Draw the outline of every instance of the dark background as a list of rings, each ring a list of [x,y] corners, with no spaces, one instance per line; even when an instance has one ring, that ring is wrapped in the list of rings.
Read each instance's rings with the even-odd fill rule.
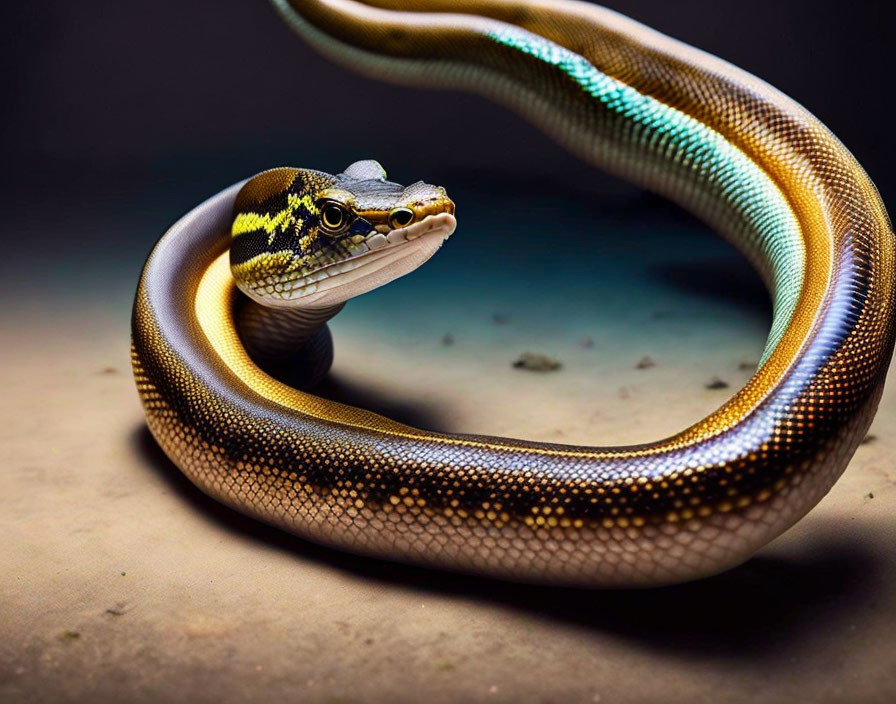
[[[74,261],[88,264],[99,250],[119,266],[122,284],[132,286],[140,260],[165,226],[196,202],[234,181],[273,165],[288,164],[336,171],[355,158],[378,157],[397,181],[426,179],[447,185],[461,205],[501,187],[537,199],[562,191],[619,195],[627,190],[562,152],[531,127],[479,97],[412,90],[375,83],[327,64],[292,35],[264,0],[185,0],[163,3],[127,3],[114,0],[73,3],[51,0],[41,3],[4,3],[1,19],[7,38],[2,42],[4,106],[0,118],[2,158],[0,207],[7,253],[0,270],[5,284],[18,281],[34,262],[35,253],[52,255],[57,275]],[[819,116],[857,156],[890,204],[896,196],[896,176],[891,162],[896,151],[892,110],[894,12],[888,3],[835,3],[769,0],[723,3],[695,0],[615,0],[606,4],[667,33],[723,57],[775,84]]]

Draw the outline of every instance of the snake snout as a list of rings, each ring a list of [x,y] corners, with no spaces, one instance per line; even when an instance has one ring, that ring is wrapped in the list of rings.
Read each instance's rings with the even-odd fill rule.
[[[455,203],[445,193],[443,188],[442,193],[432,197],[418,201],[412,204],[409,209],[413,212],[414,216],[412,222],[419,222],[429,216],[445,214],[454,216],[456,209]]]

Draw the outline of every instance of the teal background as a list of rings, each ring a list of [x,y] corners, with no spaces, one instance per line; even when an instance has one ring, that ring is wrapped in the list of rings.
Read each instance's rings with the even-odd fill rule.
[[[725,259],[735,278],[718,276],[712,294],[765,305],[752,276],[693,221],[652,198],[599,173],[558,149],[535,129],[480,98],[376,84],[328,64],[297,40],[264,2],[196,0],[167,4],[94,1],[74,4],[53,0],[42,4],[6,3],[0,13],[7,36],[0,46],[4,108],[0,117],[0,213],[5,256],[0,259],[0,296],[17,301],[63,286],[110,302],[127,300],[145,254],[166,226],[201,199],[232,182],[274,165],[290,164],[337,171],[356,158],[377,157],[396,181],[424,179],[447,186],[457,202],[462,229],[425,276],[456,278],[459,265],[490,290],[496,268],[527,291],[536,279],[540,296],[586,284],[567,284],[561,268],[540,264],[576,249],[578,265],[596,272],[579,296],[613,295],[623,278],[619,267],[600,269],[609,255],[619,256],[605,237],[618,224],[634,235],[644,229],[643,219],[662,218],[677,238],[684,228],[696,238],[684,250],[675,243],[663,250],[667,235],[642,244],[671,267],[676,255]],[[712,3],[633,0],[608,4],[652,26],[723,57],[768,80],[813,110],[851,148],[887,198],[896,192],[892,162],[896,149],[889,106],[892,80],[889,34],[895,16],[888,3],[799,2]],[[503,243],[509,230],[524,241],[508,264]],[[708,286],[691,276],[665,271],[682,286]]]

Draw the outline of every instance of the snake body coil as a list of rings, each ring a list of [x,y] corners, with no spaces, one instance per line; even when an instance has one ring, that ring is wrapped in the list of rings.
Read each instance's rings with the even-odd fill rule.
[[[894,340],[894,242],[890,224],[875,188],[853,157],[821,123],[790,99],[743,71],[604,9],[583,3],[539,0],[418,0],[412,13],[391,10],[406,4],[387,0],[274,0],[279,12],[308,42],[336,60],[386,80],[477,90],[517,110],[581,158],[678,202],[733,241],[759,269],[774,295],[774,320],[765,352],[754,378],[717,411],[671,438],[635,447],[590,448],[425,432],[293,389],[262,372],[250,359],[238,334],[233,309],[237,293],[225,259],[239,184],[215,196],[174,225],[150,255],[138,288],[133,319],[133,365],[149,426],[162,448],[197,486],[230,506],[314,541],[365,554],[519,580],[606,586],[655,585],[698,578],[738,564],[794,523],[822,498],[842,472],[870,424],[881,394]]]

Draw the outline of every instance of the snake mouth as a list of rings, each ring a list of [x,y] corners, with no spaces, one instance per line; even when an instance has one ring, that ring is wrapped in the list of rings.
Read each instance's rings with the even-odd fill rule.
[[[284,273],[275,286],[276,290],[272,291],[270,285],[257,289],[248,285],[239,287],[246,293],[266,306],[287,307],[322,307],[340,304],[349,299],[383,285],[416,269],[433,256],[456,228],[456,219],[452,213],[443,212],[426,217],[405,227],[393,229],[386,234],[372,230],[365,239],[353,246],[354,254],[337,262],[329,263],[304,275],[297,272]]]

